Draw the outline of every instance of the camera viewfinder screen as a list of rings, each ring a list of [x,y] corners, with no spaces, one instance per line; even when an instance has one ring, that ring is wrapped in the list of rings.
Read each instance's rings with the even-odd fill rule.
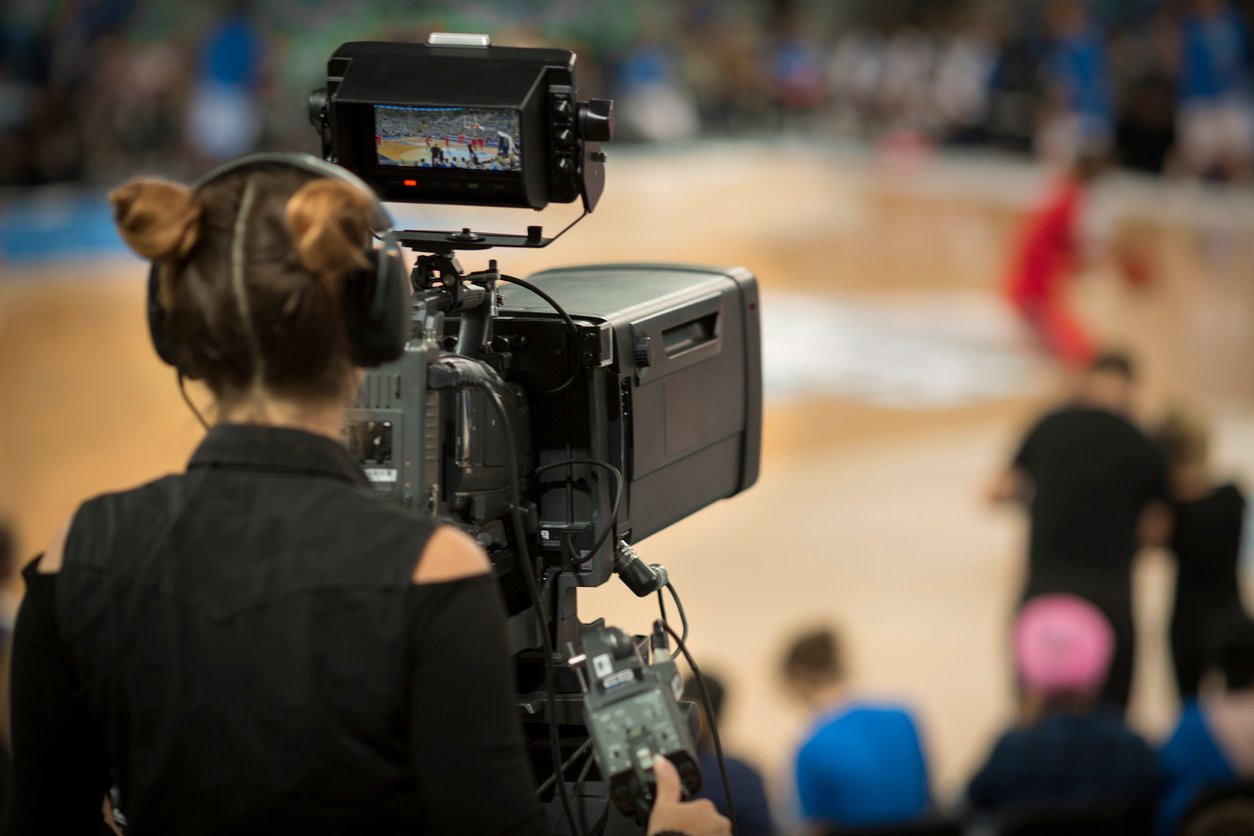
[[[519,111],[513,109],[456,107],[374,105],[376,151],[378,164],[385,167],[447,169],[487,172],[522,172]]]

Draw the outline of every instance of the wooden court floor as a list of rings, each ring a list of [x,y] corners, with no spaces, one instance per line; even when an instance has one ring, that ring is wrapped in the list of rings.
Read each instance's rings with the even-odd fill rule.
[[[727,745],[764,766],[780,799],[787,799],[786,765],[806,719],[777,684],[777,659],[790,633],[810,623],[835,622],[847,637],[854,690],[908,701],[920,713],[938,790],[946,797],[958,790],[1012,710],[1003,636],[1019,577],[1023,526],[1017,514],[989,510],[979,500],[984,481],[1002,461],[1027,421],[1058,393],[1049,381],[1033,390],[930,409],[901,409],[831,393],[767,401],[762,477],[752,491],[707,509],[640,544],[641,556],[667,565],[688,609],[694,653],[729,683]],[[507,271],[523,275],[547,266],[624,261],[672,261],[748,265],[760,278],[765,307],[774,294],[811,294],[817,299],[870,298],[889,309],[905,298],[943,314],[947,299],[992,297],[1014,222],[1040,185],[1039,173],[1022,166],[964,160],[936,162],[910,174],[879,169],[872,157],[810,150],[763,165],[755,148],[719,146],[662,154],[626,153],[612,156],[607,191],[598,212],[547,251],[493,254]],[[151,355],[143,319],[142,266],[125,258],[5,272],[0,284],[0,509],[16,521],[25,553],[33,554],[82,498],[181,468],[201,431],[178,397],[172,374]],[[1108,185],[1112,230],[1143,242],[1159,266],[1156,282],[1143,293],[1126,288],[1106,267],[1094,270],[1077,289],[1075,304],[1097,332],[1136,351],[1144,363],[1147,418],[1178,397],[1202,403],[1216,419],[1223,469],[1254,479],[1254,391],[1249,370],[1254,351],[1254,284],[1250,200],[1184,188],[1116,181]],[[1172,571],[1162,555],[1148,554],[1137,569],[1142,646],[1132,718],[1148,735],[1162,734],[1174,713],[1162,636]],[[581,612],[643,633],[654,616],[653,605],[614,583],[581,594]],[[501,227],[535,222],[531,217],[487,223],[476,213],[443,208],[404,210],[408,224]],[[873,339],[860,348],[871,366],[879,354]]]

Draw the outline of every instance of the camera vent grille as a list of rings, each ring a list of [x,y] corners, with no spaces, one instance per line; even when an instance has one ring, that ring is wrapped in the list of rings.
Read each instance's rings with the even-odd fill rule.
[[[378,409],[391,408],[399,405],[401,389],[401,375],[393,373],[383,373],[373,372],[367,374],[358,393],[355,406],[368,409]]]

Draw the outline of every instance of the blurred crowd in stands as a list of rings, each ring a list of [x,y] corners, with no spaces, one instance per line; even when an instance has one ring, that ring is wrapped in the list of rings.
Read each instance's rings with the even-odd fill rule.
[[[165,5],[152,0],[13,0],[0,8],[0,185],[32,185],[60,182],[111,182],[142,167],[186,174],[254,148],[316,148],[305,114],[306,94],[319,85],[326,58],[338,43],[358,38],[423,40],[429,31],[487,31],[500,43],[561,45],[578,51],[584,95],[611,95],[617,100],[621,140],[664,141],[788,134],[816,138],[994,147],[1057,158],[1100,149],[1131,168],[1228,180],[1247,176],[1254,133],[1249,84],[1252,59],[1247,28],[1252,0],[895,0],[824,3],[813,0],[693,0],[623,4],[561,0],[534,9],[492,0],[442,9],[394,0],[366,4],[296,0]]]

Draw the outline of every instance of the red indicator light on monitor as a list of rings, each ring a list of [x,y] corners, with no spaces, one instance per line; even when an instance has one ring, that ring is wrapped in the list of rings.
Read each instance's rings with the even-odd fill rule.
[[[417,181],[413,179],[407,179],[403,181],[403,185],[409,187],[413,187],[417,185]]]

